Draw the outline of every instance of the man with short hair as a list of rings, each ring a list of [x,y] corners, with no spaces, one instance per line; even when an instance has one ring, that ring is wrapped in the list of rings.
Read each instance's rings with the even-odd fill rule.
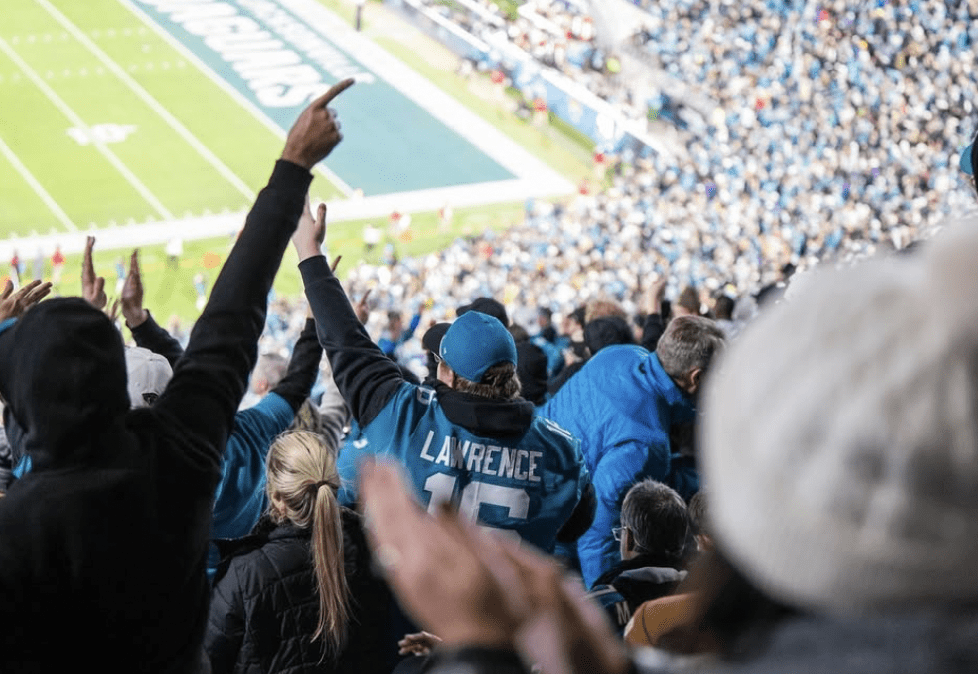
[[[581,439],[583,453],[592,477],[598,501],[594,524],[577,544],[583,578],[588,586],[622,560],[611,530],[619,518],[622,500],[629,486],[645,477],[660,480],[688,498],[698,490],[698,478],[688,459],[673,452],[668,435],[673,425],[693,422],[695,415],[695,401],[713,357],[724,347],[723,334],[710,319],[685,315],[670,322],[654,354],[639,346],[622,345],[607,347],[591,358],[585,365],[539,412]]]
[[[576,510],[589,482],[578,440],[555,424],[535,416],[533,404],[519,398],[520,386],[516,371],[517,352],[513,338],[500,320],[476,310],[466,312],[447,328],[437,345],[437,379],[418,386],[406,381],[399,370],[370,339],[320,251],[325,234],[325,206],[321,204],[314,228],[301,225],[294,238],[307,297],[316,319],[320,340],[332,366],[334,380],[349,406],[359,430],[341,453],[338,465],[343,484],[339,499],[345,504],[356,502],[358,465],[365,456],[392,455],[407,468],[418,497],[433,511],[440,502],[452,502],[469,518],[492,528],[510,530],[543,550],[551,550],[563,525],[572,517],[590,516],[590,511]]]
[[[673,593],[686,574],[682,569],[686,544],[690,531],[690,522],[685,502],[673,489],[652,479],[645,479],[630,488],[623,501],[620,526],[613,530],[616,540],[620,540],[620,553],[623,561],[601,576],[596,582],[590,594],[605,610],[620,636],[631,616],[641,604]]]

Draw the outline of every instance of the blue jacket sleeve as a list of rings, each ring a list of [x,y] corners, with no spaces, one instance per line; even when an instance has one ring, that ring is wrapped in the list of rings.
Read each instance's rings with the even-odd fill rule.
[[[275,392],[268,394],[259,404],[236,414],[232,433],[228,441],[222,467],[222,476],[215,495],[211,537],[215,539],[238,538],[247,535],[257,522],[265,505],[265,462],[272,440],[289,428],[294,418],[294,412],[290,404]]]
[[[587,587],[591,586],[601,575],[621,561],[619,547],[612,534],[612,528],[619,525],[622,502],[629,488],[637,481],[648,478],[664,481],[669,474],[670,460],[667,445],[651,445],[635,442],[630,442],[613,448],[604,454],[595,469],[592,477],[597,503],[593,525],[579,541],[578,550],[583,578]]]

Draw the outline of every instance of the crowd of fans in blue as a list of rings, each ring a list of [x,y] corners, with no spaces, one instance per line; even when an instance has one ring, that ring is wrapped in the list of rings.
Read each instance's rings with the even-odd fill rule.
[[[326,259],[327,210],[307,200],[312,169],[343,140],[331,101],[354,83],[345,79],[299,115],[185,345],[157,324],[145,302],[138,252],[131,255],[116,318],[94,269],[95,240],[86,246],[80,297],[46,299],[52,284],[36,281],[0,292],[0,386],[5,441],[0,448],[0,658],[4,671],[47,672],[90,665],[101,671],[192,672],[526,672],[598,674],[709,672],[948,672],[978,668],[975,551],[978,539],[978,341],[973,269],[978,261],[978,217],[963,213],[946,220],[931,241],[792,278],[717,276],[698,233],[702,273],[722,280],[711,288],[675,259],[655,260],[656,236],[685,240],[679,227],[633,214],[668,211],[670,195],[643,170],[620,164],[613,189],[561,206],[533,204],[518,232],[463,241],[428,259],[358,267],[344,275]],[[931,222],[951,182],[928,184],[928,199],[900,202],[917,188],[896,177],[897,190],[860,198],[903,222]],[[970,48],[969,28],[952,31],[935,53],[917,53],[876,22],[874,59],[931,58]],[[767,2],[765,16],[725,3],[718,16],[755,24],[753,65],[781,43],[762,39],[795,5]],[[267,306],[271,285],[290,240],[298,254],[306,301]],[[964,135],[954,156],[910,152],[975,187],[978,143]],[[665,16],[680,28],[707,6],[678,1]],[[813,32],[828,20],[859,20],[830,5],[819,7]],[[822,218],[787,190],[780,197],[812,221]],[[382,276],[387,285],[372,308],[363,287]],[[963,2],[927,19],[959,18],[975,7]],[[550,269],[541,259],[567,255],[577,268]],[[877,2],[876,17],[903,10]],[[740,148],[737,161],[761,161]]]

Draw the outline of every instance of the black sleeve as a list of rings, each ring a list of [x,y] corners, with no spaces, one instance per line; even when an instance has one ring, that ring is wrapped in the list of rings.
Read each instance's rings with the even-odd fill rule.
[[[218,466],[250,373],[257,359],[257,343],[265,322],[267,297],[284,252],[301,214],[312,175],[309,171],[287,161],[279,160],[267,185],[258,196],[241,233],[213,287],[208,303],[193,329],[187,350],[176,366],[170,383],[151,409],[162,416],[161,422],[178,427],[193,444],[200,444],[216,453],[198,458]]]
[[[131,328],[131,332],[136,345],[166,358],[171,367],[175,367],[177,362],[183,354],[183,349],[178,341],[156,322],[147,309],[148,318],[140,325],[135,328]]]
[[[309,395],[317,377],[323,350],[318,340],[315,320],[309,317],[293,350],[286,374],[272,391],[286,400],[296,413]]]
[[[557,534],[557,541],[564,544],[576,542],[592,525],[596,512],[597,502],[594,488],[592,483],[588,482],[580,500],[572,513]]]
[[[641,345],[651,352],[655,352],[658,342],[665,330],[665,325],[661,314],[651,314],[646,317],[643,330]]]
[[[209,614],[205,635],[204,646],[210,661],[212,674],[228,674],[233,672],[243,643],[246,619],[243,603],[243,598],[236,571],[232,569],[231,573],[218,580],[211,595]]]
[[[362,428],[370,423],[384,407],[397,390],[405,381],[395,363],[387,357],[371,339],[357,317],[339,282],[332,273],[324,257],[316,256],[301,262],[299,268],[303,279],[306,295],[315,317],[320,342],[330,362],[335,383],[349,406],[353,416]]]

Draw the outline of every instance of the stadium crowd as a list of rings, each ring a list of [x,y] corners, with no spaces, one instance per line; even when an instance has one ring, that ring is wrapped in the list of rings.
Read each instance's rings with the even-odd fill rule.
[[[687,672],[946,672],[978,669],[975,555],[978,538],[978,343],[974,269],[978,261],[978,217],[958,215],[923,245],[809,275],[777,301],[746,297],[809,253],[765,242],[764,227],[722,233],[736,250],[725,250],[708,230],[686,225],[688,207],[707,208],[713,194],[682,198],[683,174],[658,176],[656,167],[623,161],[612,172],[612,187],[568,204],[528,204],[526,223],[510,235],[484,234],[430,256],[352,269],[345,289],[325,254],[327,211],[307,200],[312,169],[343,140],[331,101],[354,83],[351,78],[334,86],[299,115],[185,345],[157,324],[145,300],[137,250],[130,256],[117,307],[108,307],[104,280],[93,271],[94,238],[85,249],[80,297],[46,299],[52,284],[36,280],[0,291],[0,380],[4,433],[0,534],[0,659],[4,671],[49,672],[89,665],[106,672],[360,672],[653,674]],[[908,227],[901,250],[941,213],[954,180],[926,185],[937,201],[909,197],[926,186],[885,169],[879,178],[901,186],[862,197]],[[297,253],[306,302],[268,301],[271,285],[290,241]],[[919,159],[974,177],[978,144],[965,134],[961,153],[925,141]],[[787,190],[778,222],[832,221],[836,215]],[[717,188],[752,198],[750,174]],[[730,159],[761,162],[742,144]]]
[[[848,260],[924,239],[941,220],[965,207],[970,197],[960,190],[955,160],[961,148],[960,139],[974,132],[976,73],[970,66],[978,39],[978,4],[974,0],[852,3],[826,1],[742,3],[681,0],[674,2],[636,2],[649,13],[644,25],[631,39],[614,48],[649,67],[648,71],[621,72],[621,66],[607,67],[612,54],[554,61],[553,49],[566,44],[586,16],[579,2],[546,3],[546,24],[532,23],[525,16],[543,15],[535,5],[508,25],[511,39],[546,66],[558,68],[623,110],[637,104],[651,120],[671,120],[677,125],[681,159],[625,147],[617,157],[602,155],[603,166],[618,164],[609,189],[599,189],[585,207],[542,217],[541,228],[585,230],[603,254],[606,240],[627,241],[640,231],[642,259],[668,262],[672,276],[696,286],[724,278],[742,295],[779,280],[784,265],[805,269],[822,260]],[[649,88],[646,73],[655,71],[683,82],[690,94],[704,93],[712,108],[671,99]],[[477,35],[503,29],[464,8],[455,11]],[[527,229],[525,249],[543,240]],[[545,24],[562,27],[567,34],[539,27]]]

